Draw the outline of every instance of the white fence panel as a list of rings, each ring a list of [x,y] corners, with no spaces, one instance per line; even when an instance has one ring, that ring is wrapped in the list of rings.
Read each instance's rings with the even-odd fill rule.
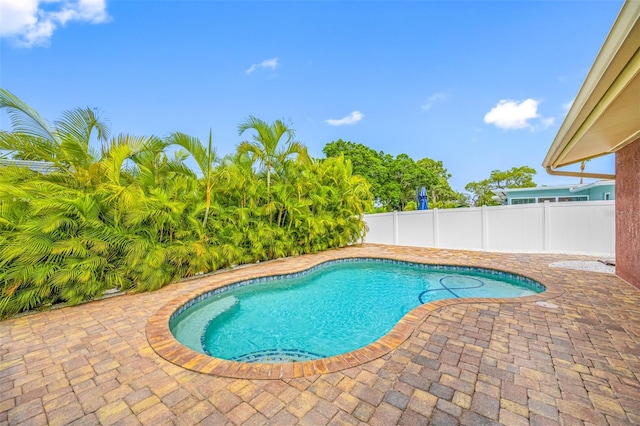
[[[549,232],[558,238],[550,238],[549,251],[553,252],[611,254],[615,253],[615,239],[611,237],[615,234],[615,207],[608,202],[594,201],[595,202],[565,203],[550,203],[550,211]]]
[[[459,248],[469,250],[480,250],[483,248],[482,223],[482,209],[476,208],[470,208],[468,209],[452,209],[438,210],[438,222],[439,226],[438,233],[439,247],[452,249]]]
[[[615,201],[591,201],[583,202],[551,203],[492,207],[451,209],[364,215],[369,229],[364,242],[455,249],[518,252],[585,254],[614,257],[615,251]]]
[[[376,214],[365,215],[365,221],[368,227],[368,231],[365,238],[365,241],[370,242],[374,242],[380,244],[397,244],[394,238],[394,213],[382,213]]]
[[[433,210],[415,211],[398,213],[398,244],[406,246],[430,247],[434,246],[433,220]]]
[[[512,206],[487,207],[487,243],[485,248],[489,251],[532,252],[545,252],[544,213],[544,208],[540,208],[535,205],[512,205]]]

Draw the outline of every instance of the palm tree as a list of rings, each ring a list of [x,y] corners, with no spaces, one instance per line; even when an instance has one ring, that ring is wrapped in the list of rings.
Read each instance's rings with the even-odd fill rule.
[[[92,109],[77,109],[67,112],[52,125],[10,92],[0,89],[0,108],[7,110],[14,130],[0,132],[0,149],[8,151],[16,158],[51,162],[54,166],[52,173],[44,174],[16,167],[2,167],[0,173],[0,316],[60,301],[75,303],[98,296],[107,289],[117,287],[124,289],[151,280],[143,274],[151,270],[164,273],[146,287],[156,288],[169,282],[177,273],[176,262],[166,262],[168,271],[161,271],[150,258],[155,253],[145,249],[142,258],[135,251],[135,242],[140,239],[160,242],[164,232],[170,240],[186,227],[182,205],[174,203],[176,199],[193,204],[193,200],[172,188],[162,194],[162,178],[176,185],[175,174],[150,176],[143,159],[163,157],[164,143],[153,137],[143,138],[121,135],[107,142],[109,130]],[[102,150],[92,150],[89,140],[95,135],[102,144]],[[141,259],[136,270],[127,259]],[[135,226],[135,216],[141,217],[140,226]],[[164,215],[158,221],[154,214]]]
[[[6,109],[12,123],[13,131],[9,132],[4,131],[0,132],[0,149],[12,152],[15,157],[27,160],[47,161],[53,163],[57,169],[69,175],[73,175],[85,185],[90,183],[91,179],[90,166],[96,161],[98,156],[90,146],[90,139],[95,130],[97,139],[103,143],[107,141],[109,136],[109,129],[105,122],[100,119],[97,111],[89,108],[79,108],[65,112],[61,119],[51,125],[37,113],[12,93],[4,89],[0,89],[0,109]]]
[[[178,278],[230,265],[337,247],[356,241],[363,232],[362,212],[372,201],[365,179],[353,175],[350,164],[341,158],[319,162],[310,162],[304,145],[293,141],[293,130],[280,120],[270,124],[252,117],[239,127],[241,134],[250,128],[255,130],[254,142],[242,142],[235,157],[228,157],[220,166],[212,145],[212,132],[206,147],[198,139],[176,132],[166,139],[121,135],[108,139],[109,131],[94,109],[77,109],[63,114],[60,120],[50,124],[10,92],[0,89],[0,109],[7,110],[13,126],[13,131],[0,131],[0,148],[16,158],[52,162],[54,171],[47,174],[17,167],[0,167],[0,317],[52,303],[65,302],[76,303],[99,296],[109,288],[155,290]],[[201,178],[183,162],[192,155],[202,174]],[[170,158],[165,151],[170,144],[183,147]],[[257,161],[267,181],[253,171]],[[90,148],[94,138],[101,142],[99,150]]]
[[[271,124],[252,116],[250,116],[246,121],[238,126],[240,136],[246,131],[251,129],[256,131],[252,142],[244,141],[237,147],[240,154],[248,154],[253,162],[259,162],[266,173],[267,181],[267,192],[269,193],[271,185],[271,178],[272,174],[281,172],[286,162],[290,161],[290,157],[296,156],[299,161],[305,163],[309,161],[308,153],[305,146],[299,142],[294,141],[295,132],[291,127],[289,123],[286,123],[281,120],[277,120]],[[281,144],[283,136],[285,138],[283,147]]]
[[[179,132],[172,133],[166,140],[167,145],[178,145],[185,149],[193,158],[198,166],[204,182],[206,194],[206,204],[204,217],[202,222],[203,226],[206,224],[209,216],[212,199],[212,191],[217,179],[222,177],[228,180],[229,176],[225,169],[217,169],[216,164],[220,161],[212,144],[212,132],[210,129],[209,139],[207,147],[203,146],[199,139]]]

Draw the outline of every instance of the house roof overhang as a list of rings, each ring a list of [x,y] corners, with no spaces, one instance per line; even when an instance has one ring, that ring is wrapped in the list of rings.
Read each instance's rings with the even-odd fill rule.
[[[626,0],[615,22],[555,138],[542,164],[551,174],[557,168],[573,164],[611,153],[640,138],[640,0]],[[600,175],[605,178],[610,176]]]
[[[521,188],[512,188],[496,189],[492,190],[496,198],[505,199],[510,195],[516,195],[521,192],[542,191],[550,191],[567,190],[570,192],[577,192],[591,189],[600,186],[615,186],[615,180],[602,180],[584,184],[570,184],[546,186],[540,186]]]

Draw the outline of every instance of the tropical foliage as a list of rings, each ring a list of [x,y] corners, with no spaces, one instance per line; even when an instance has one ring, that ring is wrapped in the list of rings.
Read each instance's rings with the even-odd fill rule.
[[[537,173],[534,168],[527,166],[513,167],[508,170],[493,170],[489,178],[476,182],[470,182],[464,188],[472,194],[472,201],[477,206],[490,205],[500,205],[501,202],[493,198],[496,194],[492,191],[499,189],[536,187],[532,177]]]
[[[370,182],[372,192],[380,210],[384,211],[416,209],[416,188],[426,187],[428,194],[430,207],[446,208],[457,207],[466,204],[466,197],[462,194],[455,192],[450,186],[448,180],[451,176],[447,171],[442,162],[427,158],[416,161],[406,154],[400,154],[394,157],[381,151],[378,152],[364,145],[339,139],[329,143],[322,149],[327,158],[342,155],[352,161],[354,172],[364,177]]]
[[[211,135],[206,144],[191,136],[177,132],[164,139],[126,135],[110,136],[109,128],[94,109],[77,109],[64,113],[60,119],[50,124],[10,92],[0,89],[0,107],[10,115],[12,131],[0,131],[0,150],[13,159],[45,161],[52,165],[52,173],[40,173],[24,167],[0,166],[0,317],[61,302],[76,303],[97,297],[111,289],[142,291],[155,290],[175,280],[233,265],[313,252],[358,242],[364,235],[363,213],[373,205],[369,182],[353,173],[351,162],[340,156],[320,161],[310,159],[301,143],[293,141],[294,132],[290,124],[279,121],[269,124],[252,117],[239,126],[239,133],[255,132],[253,142],[242,142],[235,154],[220,159],[216,154]],[[191,156],[197,165],[196,172],[184,163]]]

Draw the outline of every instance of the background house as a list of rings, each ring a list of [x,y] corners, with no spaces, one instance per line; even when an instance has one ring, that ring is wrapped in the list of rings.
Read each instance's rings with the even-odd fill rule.
[[[527,188],[518,188],[498,190],[492,191],[496,194],[493,198],[507,205],[542,203],[546,201],[553,202],[597,201],[615,199],[615,180],[602,180],[587,184],[560,185],[554,186],[543,186]]]
[[[615,22],[555,138],[543,163],[548,173],[580,177],[581,173],[564,171],[559,168],[615,152],[615,176],[601,174],[585,173],[585,177],[616,180],[615,194],[616,274],[640,289],[640,188],[640,0],[626,0]]]
[[[56,168],[54,164],[49,162],[39,161],[20,160],[8,159],[0,159],[0,167],[24,167],[28,168],[33,171],[44,174],[48,174],[53,172]]]

